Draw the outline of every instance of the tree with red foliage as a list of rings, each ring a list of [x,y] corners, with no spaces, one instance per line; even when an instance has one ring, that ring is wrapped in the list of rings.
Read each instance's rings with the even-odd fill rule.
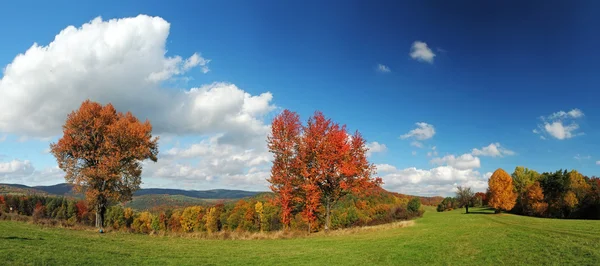
[[[146,159],[157,160],[158,149],[157,138],[151,137],[152,127],[149,121],[142,123],[129,112],[124,114],[116,111],[111,104],[103,105],[88,100],[83,102],[79,109],[69,114],[63,128],[63,136],[57,143],[51,144],[51,153],[56,157],[59,167],[66,172],[65,180],[69,183],[74,184],[77,191],[85,191],[87,201],[96,211],[96,227],[103,227],[104,217],[109,200],[126,201],[131,199],[134,191],[138,189],[141,182],[142,161]]]
[[[269,181],[271,190],[277,195],[276,201],[281,207],[281,219],[285,229],[289,228],[292,215],[292,210],[294,202],[294,188],[298,185],[299,175],[299,160],[297,152],[300,138],[301,128],[302,126],[299,117],[296,113],[285,110],[272,121],[271,133],[268,139],[268,145],[270,152],[274,154],[273,164]]]
[[[283,191],[284,195],[279,195],[280,198],[289,197],[300,200],[304,208],[302,213],[310,228],[317,217],[320,206],[325,205],[325,230],[328,231],[331,226],[331,209],[341,198],[350,193],[366,191],[370,188],[379,186],[383,181],[379,178],[373,178],[374,166],[368,162],[366,154],[367,150],[366,142],[358,130],[352,137],[348,134],[345,125],[340,125],[326,118],[322,113],[317,111],[308,121],[307,126],[300,128],[299,115],[286,110],[274,119],[272,127],[272,135],[269,139],[269,147],[271,152],[275,154],[275,161],[272,170],[272,176],[269,182],[279,190],[272,190],[279,194]]]
[[[88,212],[88,208],[86,202],[81,200],[82,201],[78,201],[75,206],[76,206],[77,210],[77,217],[79,221],[83,220],[83,219]]]
[[[480,198],[481,200],[482,205],[486,206],[488,204],[487,195],[486,193],[480,192],[476,192],[474,197],[476,198]]]

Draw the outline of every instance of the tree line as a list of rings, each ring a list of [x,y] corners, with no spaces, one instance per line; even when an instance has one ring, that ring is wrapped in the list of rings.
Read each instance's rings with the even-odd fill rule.
[[[458,187],[456,198],[446,198],[438,207],[438,211],[442,211],[467,206],[476,206],[477,202],[492,207],[498,212],[503,211],[530,216],[554,218],[593,219],[600,219],[600,178],[585,176],[574,169],[570,171],[561,169],[554,172],[546,172],[540,173],[518,165],[511,175],[502,169],[496,170],[489,179],[487,193],[465,193],[465,188]]]
[[[154,233],[181,233],[202,232],[213,233],[221,231],[236,232],[265,232],[282,230],[284,225],[281,219],[281,208],[273,194],[266,194],[257,197],[228,202],[222,202],[209,206],[193,206],[182,208],[162,208],[152,211],[140,211],[124,207],[120,203],[109,204],[105,216],[105,229],[149,234]],[[344,198],[332,211],[331,229],[338,229],[356,226],[371,225],[386,223],[398,220],[405,220],[421,216],[423,212],[419,198],[400,197],[378,188],[367,196],[351,194]],[[25,215],[35,222],[44,223],[58,222],[66,226],[82,225],[87,226],[95,226],[97,212],[90,211],[87,201],[60,197],[29,195],[0,195],[0,219],[22,219]],[[306,231],[310,226],[299,212],[290,219],[289,230]]]

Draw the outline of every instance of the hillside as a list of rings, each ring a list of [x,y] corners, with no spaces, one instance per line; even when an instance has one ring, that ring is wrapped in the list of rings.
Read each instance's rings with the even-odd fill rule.
[[[102,235],[92,231],[82,231],[57,228],[45,228],[20,222],[0,221],[0,255],[6,264],[116,264],[136,265],[140,264],[193,265],[205,264],[220,265],[256,264],[267,265],[285,264],[290,265],[324,264],[331,265],[568,265],[596,265],[600,259],[600,221],[543,219],[507,214],[495,215],[484,209],[473,209],[475,213],[466,215],[463,209],[439,213],[429,207],[424,217],[416,220],[414,226],[402,228],[386,227],[370,230],[355,230],[345,233],[335,233],[331,235],[315,234],[309,237],[280,240],[206,240],[195,238],[161,237],[122,233],[110,233]],[[73,256],[73,250],[77,250],[77,256]]]
[[[142,188],[134,193],[134,196],[155,195],[179,195],[193,198],[206,199],[236,199],[253,196],[261,192],[237,190],[220,189],[202,190],[163,189],[157,188]],[[32,186],[34,187],[18,184],[0,184],[0,193],[10,193],[33,194],[43,194],[63,196],[78,196],[72,189],[71,185],[64,183],[48,186]]]

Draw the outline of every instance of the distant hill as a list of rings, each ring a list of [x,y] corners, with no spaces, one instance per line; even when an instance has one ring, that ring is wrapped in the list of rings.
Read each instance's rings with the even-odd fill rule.
[[[250,197],[262,192],[236,190],[219,189],[205,190],[187,190],[175,189],[143,188],[135,192],[134,196],[155,195],[179,195],[193,198],[204,199],[236,199]],[[5,193],[39,194],[45,194],[65,196],[76,196],[72,189],[72,185],[63,183],[49,186],[32,186],[34,187],[18,184],[0,184],[0,188],[4,188]],[[3,193],[1,189],[0,193]]]

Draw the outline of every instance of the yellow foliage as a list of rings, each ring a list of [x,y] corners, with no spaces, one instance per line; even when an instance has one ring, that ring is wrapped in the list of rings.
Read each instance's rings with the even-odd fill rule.
[[[263,206],[262,202],[258,201],[255,205],[255,210],[259,217],[259,221],[260,223],[259,227],[263,232],[263,225],[266,221],[265,222],[265,218],[263,214]]]
[[[136,232],[145,233],[149,233],[152,229],[151,230],[152,215],[148,212],[142,212],[138,217],[134,219],[132,227]]]
[[[498,210],[503,210],[507,211],[512,209],[515,205],[517,196],[514,192],[514,188],[512,183],[512,179],[510,175],[502,169],[497,169],[492,175],[488,181],[490,193],[489,205],[494,208]]]
[[[566,206],[572,209],[578,204],[578,200],[574,192],[570,191],[569,191],[565,194],[564,198],[565,206]]]
[[[590,186],[586,181],[583,175],[576,171],[577,170],[572,170],[568,175],[570,189],[574,192],[577,199],[581,200],[590,189]]]
[[[211,207],[208,211],[207,217],[206,220],[206,226],[207,230],[209,233],[213,233],[218,231],[218,223],[219,215],[217,210],[215,207]]]
[[[180,223],[183,231],[186,232],[191,232],[192,230],[198,226],[199,222],[200,215],[202,211],[202,207],[198,206],[192,206],[194,207],[189,207],[185,208],[180,218]]]

